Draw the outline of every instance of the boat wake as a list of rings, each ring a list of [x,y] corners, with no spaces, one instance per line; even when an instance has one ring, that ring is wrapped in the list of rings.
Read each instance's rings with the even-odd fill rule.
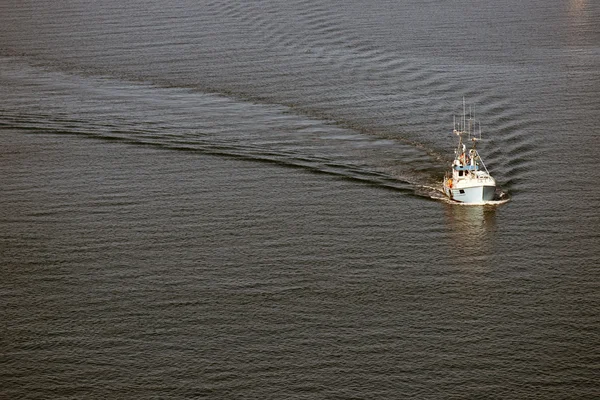
[[[168,150],[194,152],[271,163],[333,175],[423,198],[446,201],[439,188],[431,189],[442,172],[443,157],[436,147],[409,139],[408,130],[398,135],[369,121],[346,123],[343,118],[329,119],[320,114],[310,115],[293,106],[267,102],[256,102],[233,95],[205,92],[196,88],[160,86],[151,82],[130,81],[107,76],[77,74],[37,65],[16,57],[0,57],[0,70],[5,78],[6,102],[0,108],[0,129],[15,129],[33,133],[49,133],[73,135],[135,145],[152,146]],[[503,204],[507,200],[499,198],[483,204]]]

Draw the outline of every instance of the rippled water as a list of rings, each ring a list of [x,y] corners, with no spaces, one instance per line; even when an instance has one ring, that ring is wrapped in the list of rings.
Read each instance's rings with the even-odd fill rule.
[[[592,1],[411,1],[210,1],[79,1],[3,2],[0,6],[0,261],[1,272],[0,397],[15,398],[595,398],[599,396],[598,371],[600,356],[599,201],[600,7]],[[498,207],[452,205],[440,198],[438,188],[456,144],[451,134],[452,114],[460,113],[463,97],[474,104],[484,130],[480,153],[511,201]]]

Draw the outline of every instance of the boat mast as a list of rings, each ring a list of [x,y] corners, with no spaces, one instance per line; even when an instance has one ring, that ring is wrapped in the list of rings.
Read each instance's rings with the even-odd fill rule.
[[[466,128],[466,116],[465,99],[463,95],[463,129],[463,133]]]
[[[472,111],[472,107],[470,104],[469,109],[469,121],[468,132],[469,140],[471,140],[471,131],[472,133],[474,123]]]

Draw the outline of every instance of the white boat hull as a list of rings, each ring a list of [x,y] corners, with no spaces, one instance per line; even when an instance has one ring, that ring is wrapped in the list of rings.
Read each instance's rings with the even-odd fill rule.
[[[451,188],[445,187],[444,190],[447,196],[451,199],[458,202],[467,203],[481,203],[493,200],[495,195],[496,185],[481,185],[479,186],[475,186],[460,188]]]

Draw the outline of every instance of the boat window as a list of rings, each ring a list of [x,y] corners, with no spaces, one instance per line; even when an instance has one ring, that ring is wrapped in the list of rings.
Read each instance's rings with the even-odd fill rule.
[[[459,176],[463,176],[463,172],[461,169],[459,172]]]
[[[462,189],[459,190],[460,194],[464,194],[466,192]]]

